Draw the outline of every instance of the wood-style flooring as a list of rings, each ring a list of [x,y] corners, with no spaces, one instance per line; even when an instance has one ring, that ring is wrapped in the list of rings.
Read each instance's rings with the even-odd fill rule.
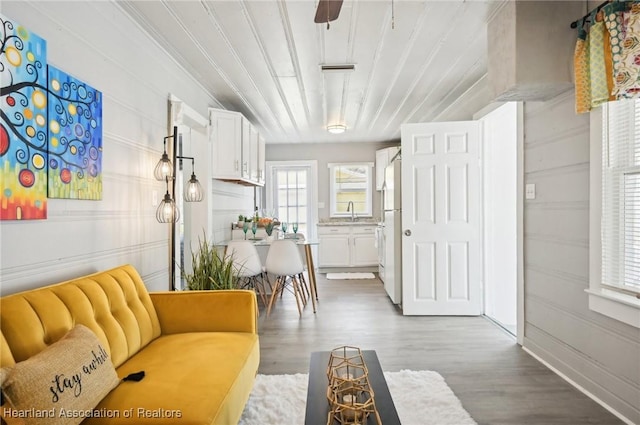
[[[292,293],[285,292],[283,298],[277,300],[268,319],[262,305],[259,323],[261,358],[259,373],[266,374],[308,373],[310,352],[330,350],[345,344],[376,351],[384,371],[397,371],[403,369],[436,371],[441,374],[467,410],[479,424],[534,424],[538,425],[555,424],[623,424],[618,418],[580,392],[521,349],[513,337],[484,317],[405,317],[389,300],[380,280],[327,280],[323,274],[318,274],[319,305],[317,313],[313,314],[311,303],[307,305],[300,319]]]

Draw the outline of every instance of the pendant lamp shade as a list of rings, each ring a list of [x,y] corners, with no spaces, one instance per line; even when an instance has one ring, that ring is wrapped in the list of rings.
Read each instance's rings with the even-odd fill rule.
[[[177,127],[174,127],[173,135],[164,138],[164,146],[163,153],[154,170],[154,175],[156,179],[165,181],[167,189],[163,199],[158,206],[156,212],[156,218],[159,223],[177,223],[180,218],[180,212],[172,193],[175,193],[176,165],[180,164],[180,170],[183,159],[190,159],[192,163],[192,174],[184,189],[183,196],[184,201],[189,202],[199,202],[203,200],[204,196],[204,191],[194,172],[195,161],[193,157],[175,155],[177,148],[177,142],[178,136]],[[173,138],[173,163],[167,153],[166,144],[168,138]],[[172,190],[169,189],[169,181],[172,180]]]
[[[184,191],[184,200],[187,202],[198,202],[202,201],[204,196],[203,189],[200,183],[197,179],[193,171],[190,179]]]
[[[180,213],[175,202],[171,197],[168,191],[167,191],[162,202],[159,205],[156,211],[156,217],[158,222],[163,223],[177,223],[180,217]]]
[[[173,177],[173,166],[171,161],[168,156],[168,155],[165,151],[160,159],[157,164],[154,170],[154,175],[157,180],[163,181],[167,178]]]

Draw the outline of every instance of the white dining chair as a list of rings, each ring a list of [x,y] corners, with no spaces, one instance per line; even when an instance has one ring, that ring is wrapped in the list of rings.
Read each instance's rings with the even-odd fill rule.
[[[278,294],[282,295],[283,291],[286,289],[293,293],[296,299],[296,303],[300,317],[302,314],[302,309],[306,304],[306,297],[299,281],[299,280],[304,279],[303,275],[304,267],[296,242],[286,239],[273,241],[269,248],[265,264],[266,272],[276,277],[267,309],[267,318],[273,306],[274,300]]]
[[[239,287],[244,289],[246,288],[253,289],[260,298],[265,306],[267,306],[267,298],[265,284],[265,274],[257,249],[251,241],[245,240],[230,240],[227,246],[226,255],[232,259],[234,267],[238,274],[240,281]]]

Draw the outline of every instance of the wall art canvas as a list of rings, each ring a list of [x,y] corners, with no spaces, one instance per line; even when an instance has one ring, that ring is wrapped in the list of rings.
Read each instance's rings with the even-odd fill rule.
[[[18,23],[0,14],[0,40],[2,49],[0,53],[0,168],[0,220],[20,220],[45,219],[47,215],[47,100],[46,41]]]
[[[100,91],[54,67],[48,65],[48,138],[49,142],[48,161],[48,197],[53,198],[96,200],[102,199],[102,95]]]

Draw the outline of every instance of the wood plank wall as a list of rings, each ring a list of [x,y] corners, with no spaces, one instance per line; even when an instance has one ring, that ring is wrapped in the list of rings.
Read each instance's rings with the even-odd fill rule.
[[[574,114],[574,92],[570,91],[546,102],[525,102],[525,183],[536,183],[536,200],[525,200],[524,232],[525,268],[525,334],[523,346],[635,423],[640,423],[640,330],[590,311],[586,291],[589,284],[589,116]]]
[[[150,290],[168,290],[168,226],[156,222],[152,194],[155,190],[160,200],[165,191],[164,183],[156,181],[153,176],[153,169],[162,152],[162,138],[168,134],[168,100],[170,92],[206,118],[208,107],[223,107],[201,84],[174,60],[114,2],[24,2],[2,1],[2,14],[47,40],[48,62],[103,92],[103,171],[104,192],[102,201],[49,200],[48,219],[36,221],[0,221],[0,289],[3,295],[48,284],[130,262],[139,270]],[[253,190],[226,183],[214,183],[209,194],[212,217],[209,230],[216,239],[222,238],[240,209],[251,211],[253,203]]]

